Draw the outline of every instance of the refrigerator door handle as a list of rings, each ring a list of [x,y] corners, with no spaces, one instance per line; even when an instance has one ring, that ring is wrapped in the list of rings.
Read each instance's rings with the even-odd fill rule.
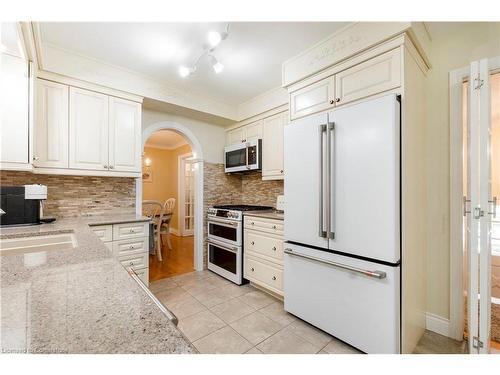
[[[327,125],[323,124],[318,126],[319,134],[319,156],[320,158],[319,169],[319,227],[318,235],[323,238],[327,238],[327,232],[324,228],[324,206],[325,206],[323,198],[324,198],[324,193],[323,189],[324,181],[324,158],[323,145],[324,139],[323,134],[327,132]]]
[[[334,150],[335,122],[328,122],[327,131],[327,172],[327,197],[328,201],[327,206],[328,206],[327,225],[328,229],[327,238],[334,239],[335,235],[333,226],[333,215],[334,211],[332,207],[335,201],[334,198],[334,181],[332,184],[332,168],[334,165]]]
[[[293,250],[289,248],[285,248],[284,251],[286,254],[299,257],[306,259],[311,260],[329,265],[364,275],[370,277],[379,279],[383,279],[387,276],[386,272],[376,270],[374,271],[362,269],[356,267],[350,266],[340,263],[334,262],[308,255],[297,253],[293,251]]]

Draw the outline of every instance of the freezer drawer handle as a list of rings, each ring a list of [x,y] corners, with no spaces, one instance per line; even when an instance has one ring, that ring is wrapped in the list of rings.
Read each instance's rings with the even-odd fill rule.
[[[339,268],[345,269],[354,272],[362,274],[366,276],[373,277],[378,279],[382,279],[386,278],[386,273],[382,271],[374,271],[366,270],[355,267],[350,266],[335,262],[329,261],[315,257],[307,255],[296,253],[290,248],[285,248],[284,252],[287,254],[323,263]]]

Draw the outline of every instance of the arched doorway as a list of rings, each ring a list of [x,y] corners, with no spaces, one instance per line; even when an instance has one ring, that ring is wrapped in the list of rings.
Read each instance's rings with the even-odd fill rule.
[[[195,189],[194,218],[194,228],[193,232],[194,238],[194,270],[203,270],[203,227],[204,223],[203,212],[203,152],[200,143],[194,134],[186,127],[179,123],[167,121],[161,121],[147,126],[142,132],[142,149],[144,150],[147,140],[156,132],[162,130],[171,130],[183,136],[191,147]],[[136,213],[142,214],[142,207],[143,187],[142,178],[136,178]]]

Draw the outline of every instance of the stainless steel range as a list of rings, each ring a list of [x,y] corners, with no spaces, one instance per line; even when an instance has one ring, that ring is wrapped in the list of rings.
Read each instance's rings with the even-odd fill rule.
[[[208,234],[207,238],[208,256],[208,269],[218,274],[239,285],[243,283],[243,211],[266,210],[274,209],[273,207],[265,206],[241,205],[217,205],[207,209],[207,218]]]

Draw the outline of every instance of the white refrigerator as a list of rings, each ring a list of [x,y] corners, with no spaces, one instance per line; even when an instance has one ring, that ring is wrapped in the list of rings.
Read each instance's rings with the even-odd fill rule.
[[[286,310],[343,341],[367,353],[400,353],[401,290],[400,195],[400,104],[398,96],[391,94],[346,107],[296,120],[285,128],[285,209],[284,302]]]

